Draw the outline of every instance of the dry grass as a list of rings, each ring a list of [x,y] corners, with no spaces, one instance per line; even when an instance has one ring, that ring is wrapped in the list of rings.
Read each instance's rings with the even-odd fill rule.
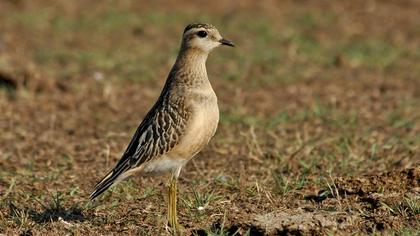
[[[0,1],[0,229],[0,233],[29,235],[94,234],[126,234],[157,235],[165,233],[165,177],[141,179],[133,178],[108,191],[99,201],[89,202],[88,197],[93,185],[119,158],[138,123],[157,97],[178,49],[180,33],[186,24],[195,21],[207,21],[217,26],[226,38],[232,39],[238,46],[235,50],[218,50],[209,59],[208,70],[221,107],[221,120],[218,132],[207,148],[182,171],[179,189],[180,221],[189,234],[207,235],[312,234],[378,234],[415,235],[419,233],[420,151],[420,79],[420,27],[417,1],[353,1],[349,3],[322,1],[266,1],[259,3],[244,1],[239,5],[223,2],[200,4],[193,1],[169,2],[164,7],[157,3],[138,3],[134,1],[120,1],[106,4],[82,1]]]

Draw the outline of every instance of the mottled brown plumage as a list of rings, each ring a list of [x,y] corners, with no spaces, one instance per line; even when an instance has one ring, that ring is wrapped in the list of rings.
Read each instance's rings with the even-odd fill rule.
[[[95,198],[111,186],[136,173],[140,175],[156,175],[171,172],[170,206],[169,210],[170,226],[176,224],[176,208],[173,208],[176,203],[176,195],[172,193],[176,186],[176,181],[182,167],[204,147],[215,133],[219,118],[219,113],[216,96],[208,79],[205,63],[208,55],[213,49],[222,44],[232,46],[231,42],[222,38],[215,27],[207,24],[191,24],[185,28],[181,48],[176,61],[169,74],[164,87],[158,99],[139,126],[121,159],[116,165],[96,186],[91,195],[91,199]]]

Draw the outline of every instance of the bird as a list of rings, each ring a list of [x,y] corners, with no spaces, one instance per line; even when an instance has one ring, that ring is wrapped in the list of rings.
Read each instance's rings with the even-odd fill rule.
[[[168,186],[168,198],[167,225],[174,233],[179,230],[177,214],[177,181],[183,166],[204,148],[215,134],[219,120],[219,114],[218,101],[207,75],[206,63],[209,53],[221,45],[235,47],[233,42],[222,37],[218,30],[212,24],[200,23],[194,23],[186,26],[183,32],[181,46],[174,64],[171,69],[159,97],[138,127],[121,158],[110,172],[98,182],[90,196],[91,201],[111,187],[132,175],[143,176],[170,175]]]

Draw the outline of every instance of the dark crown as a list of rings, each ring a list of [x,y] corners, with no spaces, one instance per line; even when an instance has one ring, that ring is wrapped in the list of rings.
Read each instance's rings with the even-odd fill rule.
[[[209,24],[201,23],[192,23],[194,24],[190,24],[185,28],[183,33],[184,33],[191,29],[196,28],[200,28],[211,29],[215,28],[215,27]]]

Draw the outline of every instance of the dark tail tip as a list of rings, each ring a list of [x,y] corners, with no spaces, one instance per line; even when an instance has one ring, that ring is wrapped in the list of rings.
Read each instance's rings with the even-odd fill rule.
[[[127,165],[123,165],[121,166],[116,168],[107,174],[95,187],[93,192],[91,193],[90,198],[92,200],[93,200],[104,192],[110,187],[114,184],[118,182],[118,177],[125,171],[130,167]]]
[[[103,193],[103,192],[107,190],[105,189],[101,189],[101,191],[100,191],[97,189],[96,189],[91,193],[90,198],[91,202],[92,201],[97,197]]]

